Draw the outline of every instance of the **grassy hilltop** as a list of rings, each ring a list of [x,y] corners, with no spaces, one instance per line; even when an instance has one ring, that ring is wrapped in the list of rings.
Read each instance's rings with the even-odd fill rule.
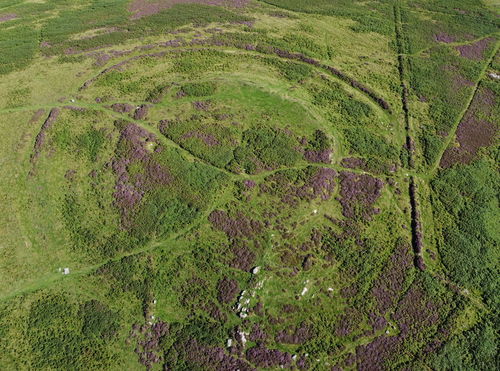
[[[498,364],[499,259],[500,231],[498,158],[500,103],[499,9],[493,1],[461,0],[315,0],[0,0],[0,369],[5,370],[369,370],[494,370]]]

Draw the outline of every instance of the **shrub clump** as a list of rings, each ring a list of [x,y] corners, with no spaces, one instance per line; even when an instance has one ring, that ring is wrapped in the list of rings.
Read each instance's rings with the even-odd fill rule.
[[[206,82],[200,82],[184,84],[181,89],[184,94],[191,97],[202,97],[209,96],[213,95],[216,91],[217,85],[213,82],[208,81]]]
[[[332,150],[330,147],[330,140],[324,132],[320,130],[316,130],[314,134],[313,139],[309,142],[304,155],[307,161],[315,163],[331,163],[331,158]]]
[[[370,157],[374,156],[379,158],[397,160],[398,156],[398,152],[396,148],[390,144],[381,136],[371,133],[364,128],[355,127],[353,128],[345,129],[345,136],[352,150],[363,156]]]
[[[301,155],[296,149],[298,142],[292,135],[281,130],[268,127],[257,127],[245,131],[243,135],[243,144],[234,150],[234,156],[235,162],[241,166],[248,173],[255,173],[262,169],[273,169],[282,166],[292,166],[299,160]]]

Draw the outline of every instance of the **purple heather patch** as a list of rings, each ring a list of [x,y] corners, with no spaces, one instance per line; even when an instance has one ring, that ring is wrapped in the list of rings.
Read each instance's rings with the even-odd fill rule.
[[[134,113],[133,118],[136,120],[144,120],[147,115],[149,108],[149,106],[147,105],[142,105],[138,107]]]
[[[254,188],[256,186],[256,182],[252,180],[248,179],[245,179],[243,183],[246,188]]]
[[[219,140],[214,136],[210,134],[201,132],[199,131],[191,131],[182,135],[181,139],[196,138],[200,139],[206,145],[210,147],[219,145],[221,144]]]
[[[365,160],[361,158],[350,157],[348,158],[343,158],[341,162],[341,165],[346,168],[353,169],[361,169],[366,170],[367,168],[366,164],[366,160]]]
[[[34,113],[29,122],[31,125],[31,123],[35,123],[42,117],[45,112],[45,110],[43,109],[39,109],[35,112]]]
[[[259,345],[250,349],[246,353],[246,358],[252,363],[260,367],[268,368],[271,367],[281,367],[290,368],[292,360],[292,356],[288,353],[280,351],[276,349],[269,349],[261,345]]]
[[[320,197],[323,200],[327,200],[330,198],[335,186],[335,177],[337,176],[337,172],[335,170],[328,168],[319,168],[315,174],[306,182],[306,184],[297,190],[297,197],[304,198],[310,200]]]
[[[227,354],[223,348],[219,347],[212,347],[204,345],[194,339],[192,339],[186,343],[183,350],[186,358],[190,362],[198,365],[200,369],[207,370],[234,371],[234,370],[247,371],[256,370],[249,365],[243,360],[239,359]]]
[[[46,133],[52,126],[57,118],[59,114],[60,110],[59,108],[53,108],[50,112],[47,118],[44,122],[42,126],[40,131],[35,139],[34,152],[31,158],[32,164],[36,161],[40,154],[42,148],[45,142],[45,137]]]
[[[5,14],[1,14],[0,17],[0,23],[15,19],[17,18],[17,14],[13,13],[9,13]]]
[[[151,142],[156,140],[155,135],[134,124],[129,123],[122,129],[118,146],[124,149],[123,154],[112,161],[112,167],[117,177],[114,195],[115,201],[115,205],[120,209],[122,216],[122,225],[126,228],[131,227],[131,216],[133,209],[141,200],[147,190],[154,185],[166,185],[171,183],[172,177],[167,169],[154,161],[146,147],[146,142]],[[141,174],[137,174],[132,177],[129,173],[129,166],[134,163],[139,163],[144,166],[145,172]]]
[[[250,248],[244,241],[235,241],[232,247],[231,252],[233,253],[233,257],[229,265],[234,268],[236,268],[245,271],[249,271],[252,267],[255,261],[256,256],[254,252]]]
[[[408,291],[400,302],[393,316],[400,330],[399,334],[394,336],[383,335],[378,337],[370,343],[360,346],[356,348],[356,357],[358,370],[378,370],[385,369],[385,365],[398,351],[402,346],[405,340],[418,336],[418,333],[431,326],[437,324],[439,317],[438,311],[435,305],[420,287],[413,285]]]
[[[372,294],[375,298],[377,312],[384,315],[396,302],[403,289],[404,282],[407,271],[412,267],[412,253],[409,243],[403,242],[396,246],[396,249],[380,276],[375,282],[372,288]]]
[[[486,50],[494,40],[491,36],[478,41],[472,44],[466,45],[457,46],[456,48],[462,57],[473,60],[482,60],[484,57],[484,53]]]
[[[341,172],[340,177],[341,181],[340,202],[342,206],[342,212],[345,217],[350,218],[354,218],[361,215],[365,220],[369,220],[374,213],[378,212],[372,206],[380,196],[383,185],[383,181],[366,174],[359,174],[348,172]],[[362,208],[360,211],[357,210],[358,206]]]
[[[498,128],[490,118],[493,108],[497,103],[495,93],[489,89],[483,88],[478,90],[468,110],[460,122],[456,132],[456,139],[459,144],[459,147],[452,146],[446,149],[440,162],[440,167],[447,168],[458,162],[468,164],[475,158],[477,153],[481,147],[486,147],[493,144]]]
[[[249,334],[249,340],[252,341],[256,342],[258,341],[262,341],[266,340],[268,336],[267,335],[263,329],[261,328],[259,324],[255,323],[254,324]]]
[[[295,327],[291,326],[287,329],[279,331],[275,338],[277,343],[288,344],[301,344],[308,340],[313,336],[311,328],[305,324],[301,324],[300,327]]]
[[[335,329],[335,334],[340,337],[344,337],[350,334],[357,329],[361,321],[361,317],[359,311],[353,308],[348,308],[345,312],[340,318],[340,320],[337,325]]]
[[[209,216],[209,220],[215,228],[224,232],[229,238],[246,237],[250,237],[261,232],[263,226],[261,222],[253,220],[247,217],[239,211],[234,218],[230,217],[224,210],[214,210]]]
[[[234,300],[239,290],[238,282],[236,280],[225,277],[220,280],[217,286],[218,295],[217,296],[220,303],[229,303]]]
[[[210,101],[194,101],[192,104],[195,109],[202,111],[207,111],[209,110],[211,105]]]
[[[439,34],[434,35],[434,39],[439,42],[447,43],[451,43],[456,41],[456,39],[454,36],[448,35],[448,34],[444,32],[437,33]]]
[[[132,111],[133,110],[133,106],[129,104],[125,103],[115,103],[111,105],[111,109],[116,112],[121,113],[128,113]]]
[[[290,205],[294,206],[301,200],[311,201],[318,198],[322,200],[329,200],[334,190],[337,173],[335,170],[328,168],[317,168],[309,178],[305,180],[303,185],[295,184],[290,184],[288,180],[278,173],[268,178],[268,180],[276,183],[276,187],[282,188],[284,195],[281,200],[281,201]],[[271,189],[264,184],[261,184],[261,190],[268,193]]]
[[[150,326],[143,325],[142,330],[145,334],[143,339],[138,341],[135,351],[139,358],[139,362],[149,370],[155,363],[159,363],[162,359],[160,343],[162,337],[168,334],[169,331],[169,327],[167,323],[160,321]],[[132,334],[136,336],[139,329],[139,325],[135,324],[132,329]]]
[[[307,161],[314,163],[324,163],[328,164],[331,163],[331,158],[332,150],[330,149],[327,149],[323,150],[309,150],[305,152],[304,156]]]

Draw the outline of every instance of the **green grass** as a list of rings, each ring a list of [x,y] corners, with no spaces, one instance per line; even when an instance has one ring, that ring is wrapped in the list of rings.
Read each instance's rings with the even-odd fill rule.
[[[236,338],[236,330],[247,333],[241,357],[224,350],[224,355],[246,363],[244,354],[258,343],[249,334],[257,324],[266,334],[265,347],[306,357],[312,369],[362,367],[345,365],[349,356],[362,356],[363,347],[387,335],[399,345],[380,356],[389,367],[492,369],[496,342],[492,315],[498,310],[496,261],[498,257],[497,147],[483,148],[471,164],[425,172],[438,162],[445,145],[454,142],[455,125],[468,104],[476,83],[498,95],[498,85],[485,75],[498,67],[495,59],[487,69],[494,46],[489,46],[482,61],[462,59],[455,48],[496,33],[496,18],[481,5],[465,0],[455,3],[420,1],[414,3],[283,0],[258,1],[241,8],[182,3],[148,17],[130,21],[125,1],[89,0],[76,4],[63,0],[41,3],[0,1],[0,14],[15,12],[19,18],[0,24],[0,102],[0,164],[2,171],[0,186],[0,367],[4,369],[143,369],[135,350],[145,351],[140,341],[153,335],[149,323],[166,323],[168,335],[160,337],[152,352],[161,358],[151,369],[223,369],[227,361],[205,357]],[[413,268],[408,177],[416,179],[423,234],[426,273]],[[407,133],[403,116],[393,6],[400,6],[409,97],[410,129]],[[274,48],[307,56],[343,72],[389,103],[392,112],[382,109],[369,95],[318,66],[277,56]],[[369,206],[370,187],[362,183],[345,190],[340,172],[379,178],[383,187]],[[52,126],[43,129],[39,156],[32,160],[37,138],[51,108],[62,110]],[[416,169],[408,169],[404,146],[408,132],[416,144]],[[319,163],[308,162],[308,152],[331,151],[331,158]],[[366,161],[358,168],[346,169],[341,161],[348,156]],[[452,44],[436,43],[434,35],[442,31],[457,38]],[[345,198],[353,196],[354,218],[345,217]],[[476,114],[495,123],[497,109]],[[130,104],[130,112],[115,112],[115,103]],[[374,329],[374,317],[385,318],[390,324]],[[392,300],[383,311],[378,300],[387,293]],[[135,120],[136,108],[147,104],[147,114]],[[455,86],[458,77],[472,81],[474,86]],[[235,282],[237,287],[229,294],[222,282]],[[438,341],[444,345],[432,353],[424,350]],[[182,46],[164,45],[176,38]],[[396,260],[408,251],[407,263]],[[304,339],[285,339],[294,332]],[[242,307],[250,309],[246,318],[240,312]],[[31,119],[40,108],[44,114]],[[58,270],[68,267],[69,276]],[[373,208],[370,218],[362,215]]]

